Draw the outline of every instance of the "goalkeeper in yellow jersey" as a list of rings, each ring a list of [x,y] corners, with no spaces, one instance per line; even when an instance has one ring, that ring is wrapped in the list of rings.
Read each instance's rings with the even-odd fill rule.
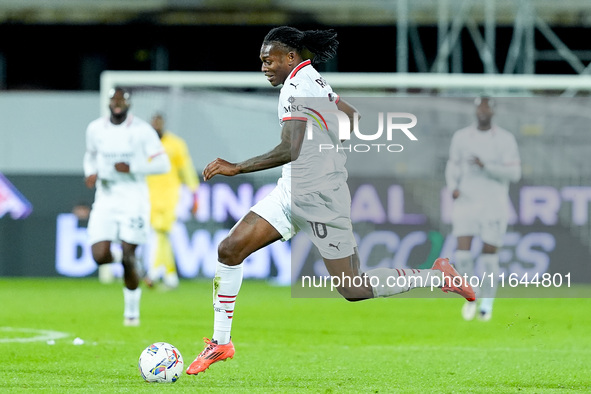
[[[158,134],[171,162],[171,170],[167,173],[147,177],[150,195],[151,209],[151,225],[156,235],[156,243],[152,260],[145,282],[150,286],[162,278],[164,285],[170,288],[177,288],[179,281],[174,255],[169,237],[170,232],[177,218],[176,211],[182,185],[186,185],[193,193],[193,203],[192,212],[194,216],[198,207],[197,200],[197,190],[199,186],[199,180],[188,150],[186,143],[182,138],[165,129],[165,122],[162,114],[156,112],[151,119],[151,124]]]

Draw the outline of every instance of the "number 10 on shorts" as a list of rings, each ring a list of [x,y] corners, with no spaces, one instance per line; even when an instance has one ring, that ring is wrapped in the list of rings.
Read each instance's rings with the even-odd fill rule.
[[[327,227],[325,223],[306,221],[311,225],[312,231],[315,237],[322,239],[326,238],[327,234]]]

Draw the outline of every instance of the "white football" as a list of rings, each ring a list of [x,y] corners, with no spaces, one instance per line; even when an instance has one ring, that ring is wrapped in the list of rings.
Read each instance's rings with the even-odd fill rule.
[[[171,383],[176,382],[183,372],[184,368],[184,364],[182,356],[179,350],[174,346],[165,342],[157,342],[148,346],[140,355],[138,365],[140,372],[144,380],[148,382]]]

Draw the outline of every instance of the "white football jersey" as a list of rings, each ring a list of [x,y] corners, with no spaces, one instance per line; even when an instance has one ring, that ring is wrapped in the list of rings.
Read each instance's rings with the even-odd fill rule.
[[[521,176],[521,164],[517,144],[513,134],[495,125],[490,130],[484,131],[478,130],[475,124],[457,131],[453,136],[450,148],[449,158],[446,169],[446,183],[450,192],[456,189],[460,190],[460,197],[468,201],[487,204],[492,209],[505,210],[510,182],[517,182]],[[472,162],[477,156],[484,165],[483,169]]]
[[[333,92],[330,86],[311,64],[311,60],[306,60],[294,68],[284,83],[280,93],[278,109],[278,114],[281,125],[286,120],[296,119],[305,120],[312,126],[311,133],[306,132],[299,156],[296,160],[284,165],[282,169],[282,177],[287,183],[291,183],[293,194],[303,194],[323,190],[333,189],[347,180],[347,172],[345,167],[346,155],[343,151],[338,135],[338,125],[336,116],[324,111],[337,111],[338,97]]]
[[[146,122],[128,113],[126,121],[119,125],[112,124],[108,117],[102,117],[91,122],[88,126],[86,132],[86,152],[84,160],[84,170],[85,176],[97,173],[97,198],[103,195],[119,195],[123,198],[148,198],[148,191],[145,176],[149,174],[167,172],[170,168],[170,163],[156,131]],[[127,162],[130,166],[130,173],[117,172],[114,165],[118,162]]]

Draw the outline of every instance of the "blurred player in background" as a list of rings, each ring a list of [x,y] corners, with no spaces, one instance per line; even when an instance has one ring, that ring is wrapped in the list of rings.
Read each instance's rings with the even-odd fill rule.
[[[492,317],[493,303],[497,288],[495,283],[499,273],[499,263],[498,248],[502,246],[507,227],[508,213],[508,195],[510,182],[518,182],[521,176],[521,166],[517,143],[513,134],[493,124],[494,102],[492,98],[482,97],[475,100],[476,123],[455,132],[452,138],[445,175],[448,190],[452,191],[454,201],[452,219],[453,234],[457,239],[457,249],[455,253],[455,264],[459,273],[470,277],[475,274],[473,257],[470,250],[474,236],[479,236],[483,243],[480,260],[486,279],[478,295],[480,301],[478,317],[486,322]],[[462,309],[462,316],[467,320],[471,320],[476,316],[477,303],[465,303]],[[495,278],[491,283],[490,274]]]
[[[100,265],[121,261],[124,269],[124,325],[139,326],[141,289],[135,253],[137,246],[146,242],[149,230],[149,221],[150,207],[148,186],[145,179],[147,174],[164,173],[170,170],[170,162],[156,132],[148,123],[128,113],[130,105],[128,92],[121,88],[115,88],[110,94],[110,116],[97,119],[88,124],[86,135],[86,152],[84,158],[84,171],[86,185],[90,188],[96,187],[95,197],[90,214],[88,226],[88,236],[91,247],[93,259]],[[114,256],[111,250],[111,242],[121,243],[122,257]]]
[[[156,112],[151,119],[151,124],[158,134],[171,163],[171,170],[167,173],[147,176],[147,180],[150,193],[151,213],[151,225],[156,235],[156,244],[152,261],[146,279],[147,284],[151,286],[162,277],[164,285],[170,288],[177,288],[179,281],[175,260],[169,236],[172,228],[177,218],[176,212],[182,185],[186,186],[193,194],[192,212],[194,217],[198,208],[197,190],[200,183],[186,144],[182,138],[165,129],[165,121],[162,114]]]
[[[283,166],[282,175],[275,189],[266,197],[255,205],[230,231],[218,248],[218,260],[214,282],[214,329],[212,340],[205,338],[206,347],[187,369],[187,374],[197,374],[207,369],[212,363],[233,357],[235,351],[230,334],[236,300],[242,282],[243,262],[250,254],[278,240],[288,240],[300,230],[307,234],[319,250],[331,276],[362,279],[363,285],[344,284],[337,289],[343,297],[350,301],[392,296],[410,290],[414,285],[398,286],[386,283],[387,279],[413,275],[424,278],[425,286],[430,277],[445,278],[457,277],[457,273],[446,259],[438,259],[432,269],[420,270],[378,268],[362,274],[350,217],[351,198],[347,183],[346,156],[342,149],[319,153],[319,143],[342,147],[337,134],[336,116],[326,116],[326,129],[316,122],[311,122],[313,129],[313,140],[305,138],[309,114],[301,113],[298,98],[317,98],[315,103],[327,110],[344,112],[351,121],[356,115],[356,110],[336,95],[312,64],[325,62],[335,56],[338,43],[335,32],[331,30],[302,31],[284,25],[271,30],[264,39],[260,52],[263,72],[272,86],[282,86],[279,99],[278,114],[282,127],[280,143],[269,152],[236,164],[218,158],[206,166],[203,173],[206,181],[217,175],[229,176]],[[462,283],[455,286],[448,280],[449,286],[441,289],[458,293],[468,299],[474,300],[474,290]],[[362,278],[373,278],[374,287]]]

